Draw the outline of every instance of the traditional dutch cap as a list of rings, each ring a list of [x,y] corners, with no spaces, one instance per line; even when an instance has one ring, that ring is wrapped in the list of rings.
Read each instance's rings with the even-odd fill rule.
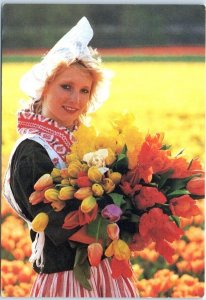
[[[41,62],[33,66],[28,72],[24,74],[20,81],[20,86],[23,92],[30,97],[32,102],[34,102],[40,99],[45,85],[46,80],[52,73],[56,66],[60,63],[65,61],[70,64],[78,60],[82,62],[87,66],[93,68],[98,69],[98,72],[102,74],[102,81],[97,84],[96,91],[92,98],[88,111],[89,112],[95,111],[106,99],[108,97],[109,77],[111,77],[108,72],[100,67],[101,59],[96,57],[94,52],[88,45],[93,36],[93,31],[86,17],[83,17],[69,32],[64,35],[44,57]]]

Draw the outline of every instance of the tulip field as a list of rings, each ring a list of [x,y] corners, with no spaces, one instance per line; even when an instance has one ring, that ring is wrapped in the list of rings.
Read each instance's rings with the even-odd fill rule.
[[[128,112],[134,114],[139,130],[145,133],[164,132],[165,136],[165,143],[172,145],[172,151],[174,155],[184,149],[184,156],[190,159],[199,157],[202,163],[204,162],[204,61],[126,61],[112,62],[104,62],[105,68],[111,70],[113,74],[109,98],[98,111],[93,114],[93,120],[103,132],[114,115]],[[173,263],[169,264],[156,252],[153,244],[141,251],[133,251],[133,268],[136,275],[136,284],[141,297],[174,298],[192,298],[203,297],[204,293],[204,204],[203,199],[198,199],[198,205],[202,213],[189,219],[181,219],[180,227],[184,228],[185,234],[180,240],[174,243],[175,252]],[[3,197],[1,208],[1,218],[2,222],[1,229],[1,293],[3,297],[28,297],[32,284],[35,280],[36,274],[28,260],[31,254],[31,243],[29,237],[29,231],[26,224],[20,219],[6,203]],[[4,62],[2,66],[2,87],[3,91],[2,112],[2,177],[4,174],[10,152],[18,135],[16,128],[16,111],[21,108],[21,99],[26,99],[20,90],[18,80],[34,63],[29,62]]]

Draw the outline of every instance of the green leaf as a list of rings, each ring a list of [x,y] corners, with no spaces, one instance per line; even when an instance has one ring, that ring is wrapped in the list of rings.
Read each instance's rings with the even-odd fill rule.
[[[128,244],[130,244],[133,238],[133,234],[130,233],[126,231],[121,231],[121,239],[123,240]]]
[[[112,199],[114,203],[115,204],[120,207],[121,207],[122,203],[123,204],[127,202],[125,201],[123,195],[121,195],[117,193],[110,193],[109,195]]]
[[[183,190],[176,190],[172,192],[167,195],[169,197],[174,197],[176,196],[187,195],[191,193],[185,189],[181,189]]]
[[[159,189],[163,187],[163,186],[167,180],[174,172],[174,171],[173,169],[169,169],[168,171],[162,174],[161,175],[160,180],[158,186]]]
[[[168,217],[170,218],[169,219],[175,222],[178,227],[180,227],[180,218],[177,216],[172,215]]]
[[[126,144],[123,148],[121,153],[117,156],[117,160],[115,162],[112,167],[112,169],[121,173],[124,173],[128,168],[128,158],[126,154],[127,153],[127,149]]]
[[[74,266],[76,266],[78,264],[83,264],[84,262],[87,258],[87,247],[78,247],[76,251]]]
[[[90,277],[90,266],[88,261],[86,260],[81,264],[76,264],[73,269],[74,275],[76,279],[84,288],[88,290],[92,290],[92,288],[88,280]]]
[[[180,150],[175,156],[176,157],[180,155],[184,152],[184,148]]]
[[[165,145],[161,145],[163,146],[159,149],[162,150],[167,150],[171,148],[171,145],[163,144]]]
[[[171,184],[171,188],[174,192],[174,190],[179,190],[183,188],[185,188],[186,184],[193,178],[195,177],[199,177],[202,175],[200,174],[193,174],[193,175],[186,177],[182,179],[172,179]]]
[[[130,221],[136,223],[140,222],[139,221],[140,216],[139,218],[139,216],[135,214],[131,214]]]
[[[87,225],[87,231],[88,235],[93,236],[91,237],[96,237],[97,230],[100,219],[101,217],[101,225],[99,229],[99,238],[103,240],[103,245],[106,241],[107,237],[107,233],[106,228],[109,223],[109,221],[101,216],[98,216],[95,220],[88,224]]]
[[[121,152],[121,153],[126,155],[127,151],[127,147],[126,144],[125,144]]]

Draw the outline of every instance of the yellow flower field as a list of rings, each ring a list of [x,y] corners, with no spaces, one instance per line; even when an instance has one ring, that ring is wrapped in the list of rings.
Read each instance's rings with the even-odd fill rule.
[[[94,114],[94,122],[98,119],[98,127],[101,122],[102,130],[114,111],[120,113],[127,111],[134,113],[137,118],[138,125],[140,129],[146,132],[164,131],[166,136],[166,141],[172,144],[174,149],[185,148],[185,155],[194,156],[200,155],[203,159],[204,133],[204,63],[195,62],[161,62],[129,62],[124,62],[120,63],[105,63],[105,67],[113,71],[114,75],[111,84],[111,91],[109,99],[102,107],[99,111]],[[8,155],[12,148],[14,141],[18,135],[16,131],[16,110],[20,108],[19,99],[26,99],[20,90],[18,81],[22,74],[31,67],[32,63],[5,63],[2,70],[3,74],[2,86],[3,90],[3,100],[2,117],[3,125],[2,148],[3,155]]]
[[[110,96],[100,110],[93,114],[93,123],[97,125],[100,130],[106,130],[108,124],[114,115],[126,112],[133,113],[140,131],[147,132],[165,132],[165,143],[172,145],[172,155],[184,148],[184,156],[190,159],[199,156],[202,162],[204,161],[204,62],[123,62],[111,63],[107,62],[104,66],[115,73],[111,83],[111,91]],[[182,227],[187,226],[186,237],[175,244],[176,250],[175,263],[170,267],[160,258],[152,245],[144,250],[137,254],[139,259],[133,266],[138,279],[137,286],[142,297],[172,297],[176,298],[195,297],[202,297],[204,292],[204,239],[203,234],[204,210],[203,201],[199,200],[199,207],[202,213],[190,220],[184,220]],[[30,288],[36,276],[28,261],[31,251],[28,229],[22,220],[16,216],[3,200],[1,214],[3,219],[1,240],[3,252],[1,269],[2,273],[2,295],[6,297],[28,297]],[[19,87],[19,79],[32,65],[32,63],[3,63],[2,72],[2,174],[4,174],[9,155],[15,141],[19,137],[16,128],[16,111],[21,108],[20,99],[26,99]]]

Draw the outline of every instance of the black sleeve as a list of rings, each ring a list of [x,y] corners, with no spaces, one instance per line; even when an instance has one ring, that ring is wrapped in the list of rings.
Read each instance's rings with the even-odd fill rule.
[[[46,212],[51,211],[49,215],[49,223],[45,231],[46,234],[52,242],[56,245],[58,245],[64,242],[78,229],[68,230],[62,228],[64,221],[65,216],[71,211],[77,208],[75,203],[77,201],[68,201],[66,206],[61,212],[56,212],[51,208],[50,204],[46,204],[42,202],[35,205],[31,205],[28,200],[30,195],[34,190],[33,186],[38,179],[45,173],[50,173],[54,167],[54,166],[47,153],[45,149],[41,145],[36,142],[29,140],[24,140],[18,147],[13,157],[11,167],[11,188],[13,192],[15,199],[19,205],[25,215],[31,220],[40,212]]]

